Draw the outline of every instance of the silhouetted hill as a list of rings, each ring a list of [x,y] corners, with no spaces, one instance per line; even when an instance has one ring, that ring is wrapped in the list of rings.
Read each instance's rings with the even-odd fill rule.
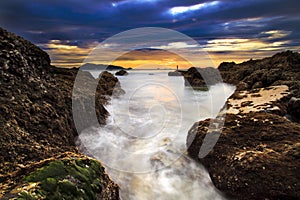
[[[86,63],[84,64],[79,68],[82,70],[106,70],[111,71],[120,70],[124,69],[125,70],[129,70],[133,68],[126,68],[119,66],[112,65],[98,64],[90,63]]]

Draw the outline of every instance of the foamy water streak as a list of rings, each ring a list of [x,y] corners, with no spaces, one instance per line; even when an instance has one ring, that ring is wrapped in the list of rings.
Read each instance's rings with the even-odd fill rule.
[[[228,97],[233,92],[234,88],[225,84],[212,86],[208,92],[195,91],[184,87],[183,77],[168,77],[166,72],[157,71],[151,73],[144,71],[130,71],[128,76],[120,77],[122,88],[127,92],[123,97],[112,99],[111,104],[107,106],[110,116],[106,126],[99,128],[85,130],[79,137],[87,152],[103,162],[111,178],[120,185],[122,200],[175,199],[224,199],[212,184],[208,174],[203,167],[186,156],[186,144],[187,132],[194,122],[210,117],[216,116]]]

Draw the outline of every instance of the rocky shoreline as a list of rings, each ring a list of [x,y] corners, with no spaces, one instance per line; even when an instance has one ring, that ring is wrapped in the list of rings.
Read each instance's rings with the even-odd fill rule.
[[[106,199],[119,199],[119,187],[112,182],[106,173],[101,163],[80,153],[75,144],[75,138],[78,134],[72,118],[72,97],[73,85],[79,69],[64,69],[51,66],[48,54],[24,39],[0,28],[0,77],[1,82],[0,127],[1,132],[0,143],[0,199],[30,199],[51,198],[63,198],[67,196],[69,199],[82,197],[84,199],[96,199],[102,197]],[[85,78],[86,84],[98,82],[96,93],[87,87],[77,93],[76,99],[86,110],[90,109],[85,102],[96,96],[96,112],[99,124],[104,124],[108,113],[104,107],[114,90],[119,94],[123,93],[117,78],[107,72],[103,73],[95,80],[89,72],[81,72]],[[52,170],[51,166],[57,165],[65,166],[63,173],[58,170]],[[84,121],[82,122],[87,127],[92,124]],[[51,190],[44,186],[52,184]],[[59,190],[65,186],[68,190]],[[85,185],[94,185],[89,188]],[[43,180],[39,179],[42,174]]]
[[[118,79],[108,72],[104,72],[95,80],[89,72],[79,71],[85,81],[73,91],[73,85],[79,69],[64,69],[51,66],[49,55],[26,40],[0,28],[0,87],[1,93],[0,102],[0,128],[1,132],[0,143],[0,199],[41,199],[45,198],[60,199],[119,199],[119,187],[110,179],[101,163],[80,153],[75,144],[75,139],[81,130],[96,124],[104,125],[108,114],[104,106],[109,100],[112,95],[120,95],[125,92],[121,89]],[[228,100],[228,107],[221,136],[212,151],[205,158],[199,158],[200,147],[204,138],[210,131],[210,122],[214,119],[208,119],[195,123],[189,132],[187,140],[188,154],[206,167],[215,186],[231,198],[240,199],[300,199],[299,155],[300,149],[300,54],[288,51],[260,60],[250,60],[241,64],[229,63],[222,63],[217,70],[212,68],[204,69],[191,68],[186,72],[179,72],[184,76],[186,85],[198,89],[207,90],[210,85],[223,81],[237,86],[237,90]],[[89,115],[94,109],[87,103],[95,98],[96,121],[91,121],[84,117],[78,121],[80,130],[76,129],[72,114],[72,100],[87,111],[82,115]],[[89,86],[97,83],[96,92]]]
[[[299,101],[300,93],[300,54],[288,51],[260,60],[251,60],[240,64],[230,63],[222,63],[218,69],[224,81],[237,86],[235,93],[227,101],[227,112],[219,139],[211,152],[203,158],[198,156],[205,136],[212,134],[210,123],[214,119],[208,119],[195,123],[189,132],[187,140],[188,154],[206,167],[215,186],[230,198],[251,200],[256,199],[300,199],[300,177],[299,173],[300,161],[299,157],[300,147]],[[199,79],[199,74],[193,74],[188,77]]]

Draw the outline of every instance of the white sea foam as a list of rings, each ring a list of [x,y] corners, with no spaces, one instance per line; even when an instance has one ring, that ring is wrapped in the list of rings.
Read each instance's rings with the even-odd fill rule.
[[[184,87],[183,77],[168,77],[166,72],[154,72],[150,77],[148,71],[130,71],[128,76],[120,77],[121,86],[127,93],[123,96],[112,100],[107,109],[111,113],[106,126],[95,129],[88,129],[81,133],[79,137],[87,152],[103,162],[111,178],[121,187],[121,196],[123,200],[148,200],[156,199],[160,200],[210,199],[225,199],[214,187],[207,172],[202,166],[186,156],[186,140],[188,131],[195,121],[216,116],[228,97],[232,94],[234,87],[224,84],[213,85],[208,92],[195,91]]]

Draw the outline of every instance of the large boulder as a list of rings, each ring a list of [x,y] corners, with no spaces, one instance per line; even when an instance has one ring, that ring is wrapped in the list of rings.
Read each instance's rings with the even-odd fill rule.
[[[269,70],[261,69],[256,72],[249,73],[251,66],[243,72],[236,72],[236,80],[232,79],[231,83],[237,84],[237,91],[228,99],[227,104],[228,109],[225,119],[224,126],[214,130],[216,124],[223,124],[215,119],[208,119],[195,123],[188,133],[187,142],[188,154],[194,159],[201,163],[206,167],[215,186],[231,198],[248,200],[257,199],[300,199],[300,176],[298,172],[300,165],[300,125],[286,118],[287,114],[292,114],[292,118],[297,117],[298,99],[293,98],[287,103],[291,96],[299,94],[299,88],[295,88],[298,80],[286,79],[277,82],[272,76],[265,78],[264,73]],[[210,152],[205,156],[202,151],[202,145],[212,143],[206,138],[214,138],[218,139],[216,144]],[[235,68],[236,64],[232,63],[222,67],[221,69],[228,71],[226,76],[233,77],[234,73],[229,71],[232,66],[234,71],[240,70]],[[286,55],[279,55],[280,59],[275,56],[276,60],[286,65],[289,61],[285,63]],[[290,70],[296,73],[286,71],[285,73],[294,77],[298,76],[296,70],[291,67]],[[264,58],[261,62],[270,63],[279,65],[281,64]],[[264,80],[273,80],[267,83],[268,87],[258,88],[265,85]],[[292,53],[292,58],[299,56]],[[240,78],[246,74],[249,74],[241,79]],[[253,65],[257,61],[251,61]],[[292,63],[296,60],[291,59]],[[279,85],[284,83],[288,85]]]
[[[206,90],[208,90],[209,86],[222,82],[222,78],[218,70],[214,68],[209,67],[207,68],[200,68],[192,67],[187,70],[189,71],[183,72],[183,73],[185,84],[185,86],[191,87],[195,89]]]
[[[117,71],[115,74],[117,76],[121,76],[128,75],[128,72],[122,69],[122,70]]]
[[[31,199],[105,199],[119,199],[119,186],[113,183],[110,179],[101,163],[96,160],[80,154],[71,152],[66,152],[53,157],[42,160],[39,162],[33,162],[29,165],[23,166],[21,170],[14,172],[14,174],[7,174],[11,181],[7,182],[1,183],[1,187],[2,191],[10,191],[0,198],[3,199],[18,199],[22,200]],[[23,183],[13,187],[14,183],[11,182]]]
[[[197,123],[190,130],[188,136],[188,152],[190,156],[201,163],[206,167],[215,186],[231,198],[238,199],[252,200],[257,199],[300,199],[300,176],[299,172],[300,168],[300,125],[289,121],[282,117],[264,112],[252,112],[243,115],[231,114],[226,115],[225,123],[218,141],[211,152],[205,158],[199,158],[199,152],[205,136],[209,133],[209,127],[211,119],[204,120]]]
[[[51,66],[49,56],[39,48],[24,39],[6,31],[0,28],[0,91],[1,95],[0,100],[0,128],[1,132],[0,137],[0,198],[4,195],[12,191],[16,186],[21,184],[24,178],[29,171],[25,169],[35,170],[35,166],[42,167],[39,163],[44,160],[53,159],[67,152],[71,152],[81,157],[75,145],[74,139],[78,134],[72,115],[72,99],[73,85],[79,69],[64,69]],[[118,80],[113,78],[112,74],[106,76],[97,81],[87,72],[81,72],[86,78],[86,86],[96,81],[101,82],[96,91],[97,92],[87,89],[82,93],[78,92],[76,97],[78,101],[83,102],[96,97],[96,106],[95,108],[99,124],[104,124],[108,113],[104,107],[108,100],[107,96],[111,94],[112,89],[107,87],[104,82],[111,77],[114,82],[114,87],[119,87]],[[103,180],[103,184],[110,184],[113,182],[109,179]],[[85,103],[81,103],[82,107],[86,107]],[[92,125],[87,122],[86,126]],[[87,110],[92,109],[87,107]]]

